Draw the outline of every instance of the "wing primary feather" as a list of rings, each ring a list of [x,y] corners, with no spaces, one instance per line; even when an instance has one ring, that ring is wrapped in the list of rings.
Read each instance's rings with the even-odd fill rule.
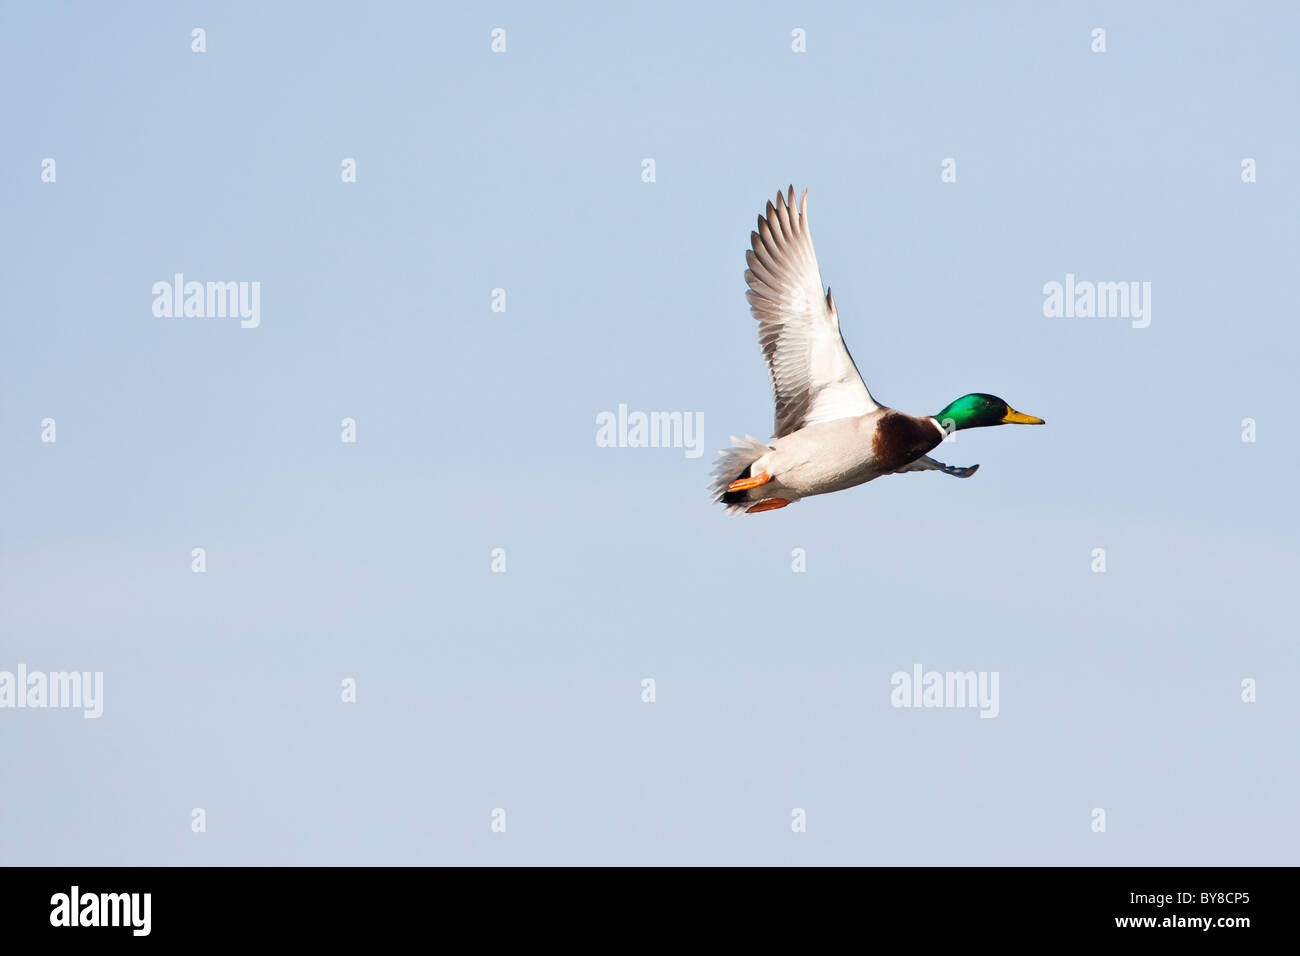
[[[837,309],[829,289],[822,284],[807,222],[807,188],[797,198],[792,184],[769,201],[750,236],[751,248],[746,251],[746,298],[759,325],[759,340],[770,372],[776,407],[775,433],[777,438],[811,424],[867,414],[880,408],[867,390],[840,333]]]

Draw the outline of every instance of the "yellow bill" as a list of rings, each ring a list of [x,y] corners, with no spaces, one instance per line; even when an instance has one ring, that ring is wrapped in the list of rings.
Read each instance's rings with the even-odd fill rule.
[[[1044,420],[1033,416],[1022,413],[1008,407],[1007,413],[1001,420],[1002,423],[1034,424],[1045,424]]]

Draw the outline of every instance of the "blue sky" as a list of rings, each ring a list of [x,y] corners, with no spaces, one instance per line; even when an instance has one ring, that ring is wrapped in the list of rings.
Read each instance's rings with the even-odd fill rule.
[[[3,14],[0,263],[8,296],[0,365],[0,669],[103,671],[105,712],[0,709],[0,862],[68,864],[418,863],[423,864],[1297,864],[1296,448],[1288,432],[1294,402],[1300,161],[1293,91],[1300,18],[1291,6],[956,5],[767,4],[590,11],[574,6],[151,4],[14,7]],[[789,183],[808,190],[813,239],[850,348],[876,399],[911,413],[933,413],[966,391],[991,391],[1049,424],[961,433],[942,460],[983,468],[968,482],[933,474],[897,476],[764,515],[728,518],[705,494],[711,460],[731,434],[769,435],[772,401],[743,292],[744,248],[762,205]],[[1066,277],[1152,283],[1152,323],[1043,316],[1043,286]],[[178,272],[198,281],[259,281],[262,322],[153,316],[151,287]],[[891,708],[891,674],[924,669],[999,673],[1000,712]],[[619,407],[703,414],[705,450],[597,447],[595,416]],[[356,679],[357,703],[340,702],[342,679]],[[343,158],[356,158],[357,182],[340,182]],[[356,419],[357,442],[340,441],[341,419]]]

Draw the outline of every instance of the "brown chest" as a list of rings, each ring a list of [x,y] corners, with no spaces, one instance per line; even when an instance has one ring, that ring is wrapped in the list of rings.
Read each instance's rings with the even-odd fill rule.
[[[942,438],[938,430],[930,420],[892,412],[880,419],[873,440],[873,457],[880,467],[889,470],[901,467],[923,455],[938,445]]]

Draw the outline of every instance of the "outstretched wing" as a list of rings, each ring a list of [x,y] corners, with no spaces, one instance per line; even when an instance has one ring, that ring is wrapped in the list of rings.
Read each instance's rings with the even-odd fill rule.
[[[841,336],[837,313],[829,290],[824,289],[815,257],[806,214],[806,188],[796,210],[792,185],[788,197],[778,192],[775,206],[769,200],[765,216],[758,217],[758,230],[751,234],[751,250],[747,250],[746,297],[759,324],[759,340],[768,364],[775,397],[775,434],[778,438],[811,424],[867,414],[880,407],[870,395]]]
[[[923,456],[903,467],[896,470],[895,474],[910,472],[934,470],[960,478],[967,478],[973,475],[978,469],[979,465],[960,467],[947,465],[927,456]]]

